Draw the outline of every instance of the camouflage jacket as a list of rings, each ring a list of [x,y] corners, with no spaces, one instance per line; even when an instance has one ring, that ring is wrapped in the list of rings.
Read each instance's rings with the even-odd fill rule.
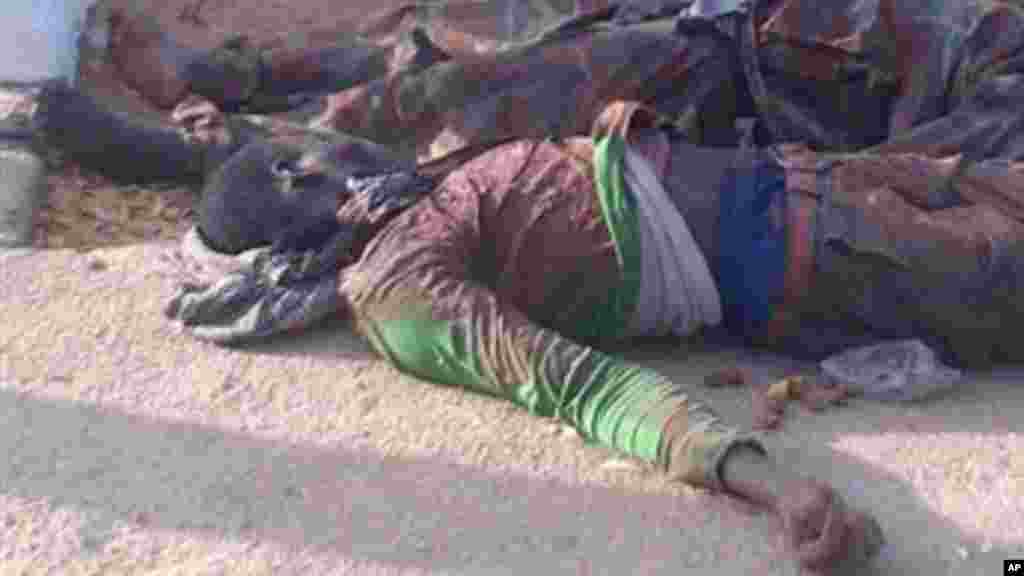
[[[759,115],[769,130],[761,135],[760,142],[800,142],[822,151],[855,151],[885,144],[883,150],[946,155],[963,152],[977,158],[1020,155],[1021,81],[1018,76],[1024,43],[1024,19],[1019,9],[1009,3],[900,0],[838,1],[783,0],[757,3],[752,17],[738,16],[720,2],[702,2],[711,12],[684,10],[679,16],[626,25],[612,20],[569,25],[554,33],[475,58],[459,58],[418,71],[391,75],[334,95],[317,123],[397,146],[411,147],[433,156],[467,142],[500,137],[584,133],[603,104],[615,99],[638,100],[675,120],[697,145],[734,145],[734,122],[737,117]]]

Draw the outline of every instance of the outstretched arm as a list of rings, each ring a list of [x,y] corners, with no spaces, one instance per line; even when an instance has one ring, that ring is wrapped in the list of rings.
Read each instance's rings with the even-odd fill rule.
[[[206,147],[189,141],[184,134],[143,118],[113,112],[93,97],[60,81],[45,85],[38,97],[39,107],[37,114],[43,137],[47,144],[72,157],[75,161],[116,181],[141,184],[160,182],[196,185],[202,181]]]
[[[359,262],[346,272],[341,289],[361,330],[379,352],[403,371],[431,381],[463,387],[512,401],[538,415],[558,418],[577,429],[585,438],[645,460],[669,466],[663,435],[671,416],[687,422],[682,433],[686,447],[671,466],[683,480],[720,489],[719,465],[722,455],[733,443],[757,443],[720,423],[707,407],[688,396],[685,389],[654,372],[589,347],[536,322],[483,281],[480,271],[489,255],[479,225],[492,199],[483,188],[505,181],[489,168],[518,166],[516,155],[527,155],[529,147],[499,148],[479,165],[450,175],[433,194],[393,221],[368,245]],[[559,219],[548,213],[547,221]],[[493,175],[498,181],[484,182]]]
[[[779,515],[799,562],[810,569],[826,569],[839,563],[860,562],[876,554],[883,542],[877,523],[867,514],[846,511],[843,500],[828,486],[781,469],[757,441],[725,425],[683,387],[646,368],[627,363],[533,323],[517,308],[501,302],[492,290],[472,280],[469,271],[473,257],[467,237],[460,240],[457,233],[425,243],[424,213],[400,219],[362,262],[345,277],[341,291],[351,304],[358,326],[376,350],[404,372],[442,384],[459,386],[510,400],[540,416],[555,417],[574,427],[584,438],[653,463],[674,479],[749,499]]]
[[[649,369],[629,363],[578,342],[536,322],[481,280],[478,261],[488,257],[487,242],[478,229],[487,193],[472,176],[458,172],[450,176],[433,195],[395,220],[368,246],[360,262],[344,274],[340,289],[358,326],[377,351],[404,372],[441,384],[455,385],[509,400],[539,416],[558,418],[578,430],[584,438],[653,463],[675,479],[746,498],[777,512],[783,519],[802,564],[819,568],[848,555],[851,537],[878,536],[877,525],[864,515],[848,514],[836,493],[826,486],[781,470],[757,440],[725,425],[686,388]],[[863,553],[872,554],[880,545],[877,539]],[[866,527],[851,533],[851,526],[858,521]]]

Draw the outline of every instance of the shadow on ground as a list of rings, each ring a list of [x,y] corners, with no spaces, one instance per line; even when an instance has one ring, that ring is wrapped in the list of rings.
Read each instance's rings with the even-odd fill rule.
[[[140,521],[162,529],[211,532],[272,541],[287,547],[311,547],[357,559],[438,570],[500,570],[505,573],[587,573],[627,574],[730,565],[763,572],[792,573],[792,566],[781,557],[773,520],[741,513],[720,499],[637,493],[598,485],[571,486],[558,479],[519,474],[496,474],[440,460],[389,459],[361,446],[312,447],[265,440],[210,427],[141,418],[118,410],[36,397],[0,390],[0,413],[13,433],[0,441],[5,453],[2,492],[24,498],[42,498],[55,505],[92,509],[113,520]],[[864,485],[864,492],[851,494],[855,502],[876,508],[892,539],[892,554],[867,574],[994,574],[1010,551],[998,546],[964,565],[928,547],[973,541],[949,520],[931,511],[907,485],[879,468],[823,446],[803,456],[802,468],[825,474],[842,486]]]

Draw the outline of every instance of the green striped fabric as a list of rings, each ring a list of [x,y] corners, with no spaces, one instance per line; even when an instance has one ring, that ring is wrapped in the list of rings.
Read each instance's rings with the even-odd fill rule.
[[[609,291],[603,306],[594,310],[590,323],[578,327],[577,337],[594,341],[610,341],[623,340],[630,336],[628,331],[631,317],[637,302],[641,277],[641,245],[636,203],[625,184],[624,175],[626,145],[620,137],[613,135],[599,140],[594,149],[594,174],[598,197],[603,217],[614,245],[621,273],[621,281],[615,289]]]

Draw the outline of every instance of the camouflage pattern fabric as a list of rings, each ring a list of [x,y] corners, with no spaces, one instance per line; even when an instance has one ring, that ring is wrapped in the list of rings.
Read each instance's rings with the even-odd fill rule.
[[[683,10],[681,18],[627,25],[614,22],[594,23],[469,60],[456,58],[418,73],[393,75],[334,96],[319,124],[422,150],[436,144],[438,153],[462,143],[501,135],[527,137],[541,132],[576,134],[584,132],[602,105],[615,98],[640,100],[677,121],[698,144],[735,144],[734,121],[741,116],[759,115],[778,132],[760,142],[802,142],[820,151],[852,151],[885,144],[881,150],[947,155],[964,152],[978,158],[1016,155],[1020,152],[1018,55],[1024,41],[1021,12],[1010,4],[876,0],[867,2],[844,1],[823,3],[791,0],[759,3],[751,21],[722,9],[711,18]],[[756,26],[756,35],[747,43],[738,31],[747,21]],[[752,70],[743,62],[753,58]]]
[[[1024,288],[1024,223],[1020,220],[1022,204],[1022,165],[1000,158],[964,165],[958,157],[936,158],[912,154],[862,154],[824,156],[794,147],[787,150],[788,185],[795,203],[806,208],[812,232],[805,240],[814,256],[814,274],[794,311],[807,333],[815,326],[841,326],[848,333],[884,338],[917,337],[943,352],[945,359],[961,366],[986,367],[995,362],[1020,361],[1024,355],[1018,334],[1021,319],[1018,301]],[[827,347],[820,333],[813,348],[819,355],[836,352],[839,345]]]
[[[805,124],[788,123],[775,140],[799,142],[816,151],[794,146],[784,149],[791,195],[809,198],[814,272],[795,310],[806,333],[821,325],[842,326],[850,335],[859,331],[877,337],[915,336],[924,338],[959,365],[986,366],[996,361],[1019,361],[1024,354],[1015,332],[1020,323],[1017,299],[1024,287],[1021,216],[1022,99],[1021,68],[1024,64],[1024,15],[1015,5],[999,2],[885,1],[821,3],[787,0],[765,4],[754,14],[758,32],[757,56],[768,105],[759,109],[763,119],[777,113],[780,101],[804,112]]]
[[[442,155],[467,144],[513,137],[571,136],[586,133],[602,108],[613,100],[633,100],[648,103],[672,118],[682,118],[693,132],[711,131],[716,118],[735,115],[728,51],[712,36],[689,37],[676,34],[671,19],[626,26],[598,23],[579,30],[572,29],[475,59],[457,59],[437,64],[419,72],[403,72],[329,96],[326,111],[312,124],[373,139],[394,148],[415,151],[420,158]],[[708,107],[728,109],[724,113],[703,115]],[[700,139],[715,143],[716,133]]]
[[[204,51],[177,41],[160,28],[155,18],[141,7],[132,5],[120,6],[109,14],[111,37],[109,52],[111,62],[123,81],[161,109],[173,107],[191,91],[215,102],[224,110],[257,113],[287,110],[303,101],[295,96],[339,90],[404,70],[420,70],[453,54],[470,55],[494,51],[507,42],[522,42],[573,14],[573,4],[565,0],[464,0],[422,1],[380,0],[377,11],[366,13],[352,12],[349,17],[326,27],[293,31],[271,40],[251,40],[243,29],[235,31],[216,48]]]

